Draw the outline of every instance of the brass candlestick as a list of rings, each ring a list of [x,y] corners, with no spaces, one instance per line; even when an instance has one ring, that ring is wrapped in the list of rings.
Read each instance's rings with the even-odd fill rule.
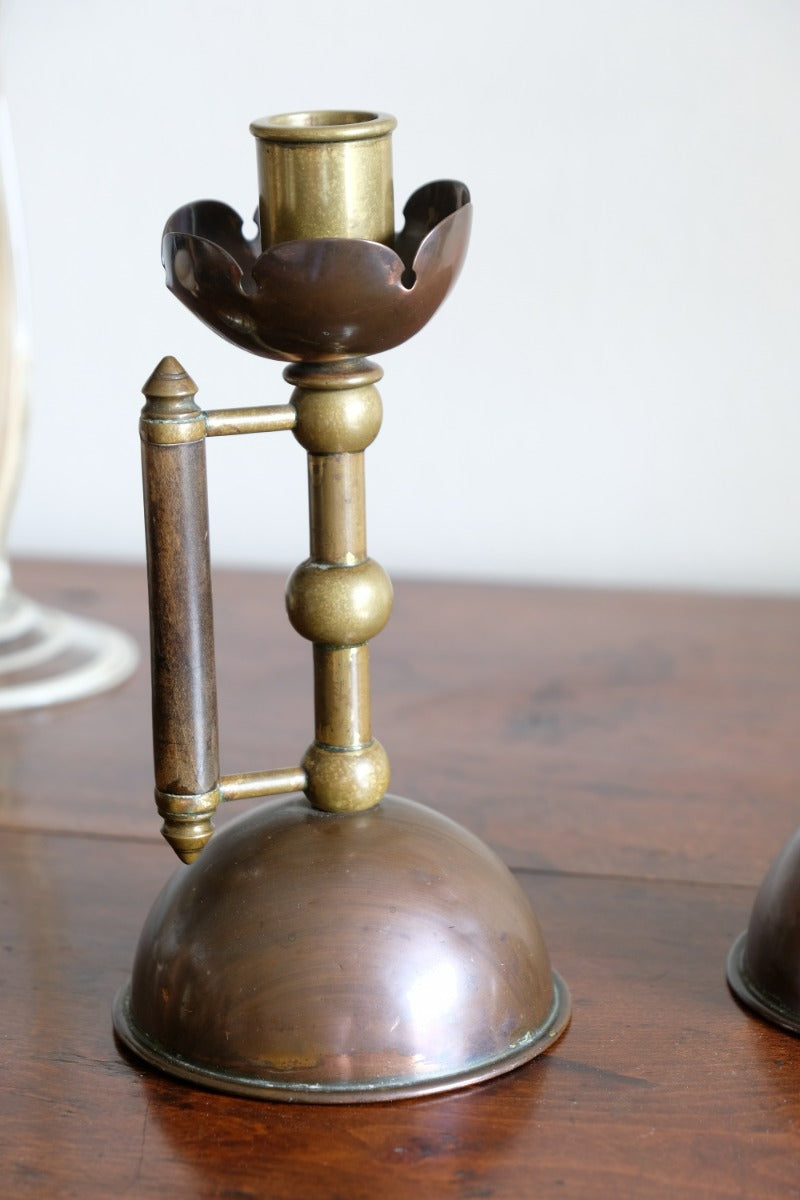
[[[166,225],[163,247],[168,286],[193,312],[230,341],[262,356],[290,361],[283,375],[295,388],[286,405],[204,412],[195,403],[196,386],[174,359],[164,359],[146,385],[142,423],[151,615],[156,798],[165,836],[184,862],[156,901],[142,933],[130,983],[116,998],[113,1021],[120,1036],[140,1057],[171,1073],[224,1091],[282,1099],[330,1102],[391,1099],[454,1088],[499,1074],[544,1051],[567,1026],[570,999],[561,980],[553,973],[537,921],[513,876],[489,849],[459,825],[412,801],[388,795],[389,763],[370,721],[368,643],[388,621],[393,593],[386,572],[366,554],[363,453],[381,427],[380,369],[364,356],[407,340],[431,317],[455,281],[466,249],[471,213],[467,188],[450,180],[422,187],[406,204],[403,232],[394,234],[390,137],[396,121],[380,113],[296,113],[255,122],[260,182],[259,239],[244,241],[241,219],[225,205],[204,201],[179,210]],[[308,454],[311,556],[293,572],[286,590],[288,615],[296,630],[314,644],[315,737],[298,768],[219,776],[205,469],[206,437],[290,429]],[[222,800],[282,795],[234,821],[212,838],[212,814]]]

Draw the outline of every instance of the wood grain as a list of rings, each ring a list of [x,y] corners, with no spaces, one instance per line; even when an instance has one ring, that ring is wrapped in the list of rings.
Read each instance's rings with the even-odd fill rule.
[[[489,840],[514,867],[541,920],[554,962],[573,990],[574,1016],[568,1033],[547,1055],[493,1083],[436,1099],[337,1108],[261,1103],[195,1090],[144,1069],[115,1045],[110,1002],[128,974],[145,913],[174,864],[153,809],[147,673],[107,697],[0,722],[0,1193],[13,1197],[313,1198],[320,1200],[451,1198],[734,1199],[800,1196],[800,1043],[745,1015],[728,994],[723,970],[729,943],[745,924],[762,870],[800,817],[800,600],[619,593],[399,582],[395,619],[374,646],[375,726],[394,758],[394,788],[441,808]],[[215,579],[223,770],[289,764],[311,736],[309,648],[288,630],[282,610],[282,581],[273,576],[220,571]],[[140,567],[20,564],[16,583],[46,602],[115,622],[143,640],[146,628],[144,573]]]
[[[111,1029],[109,1003],[128,972],[146,906],[164,878],[164,865],[147,845],[101,839],[6,833],[0,837],[0,987],[4,1005],[0,1090],[0,1155],[13,1196],[19,1196],[354,1197],[432,1195],[459,1197],[590,1196],[796,1196],[800,1116],[800,1065],[795,1042],[742,1014],[725,989],[723,967],[728,944],[747,917],[748,889],[523,873],[521,879],[547,931],[554,960],[569,980],[576,1004],[572,1028],[551,1053],[499,1081],[444,1098],[338,1109],[259,1103],[192,1089],[144,1070],[116,1047]]]
[[[800,603],[790,599],[521,588],[398,581],[394,616],[372,649],[373,728],[390,753],[393,791],[430,804],[467,825],[516,867],[757,885],[775,853],[800,821]],[[74,830],[158,839],[152,796],[149,683],[143,666],[136,678],[111,696],[4,722],[0,726],[0,827]],[[310,648],[290,630],[283,609],[283,579],[273,575],[219,571],[214,580],[223,772],[295,765],[314,734]],[[39,599],[116,622],[146,644],[146,593],[143,567],[19,564],[16,577]]]

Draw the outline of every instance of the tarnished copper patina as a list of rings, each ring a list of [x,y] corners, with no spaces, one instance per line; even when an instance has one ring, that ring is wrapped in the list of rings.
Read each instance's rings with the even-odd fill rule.
[[[224,1090],[283,1099],[337,1102],[392,1099],[410,1093],[434,1092],[490,1077],[528,1060],[552,1044],[567,1022],[563,985],[553,978],[540,929],[515,879],[487,847],[452,821],[412,802],[388,795],[375,809],[349,817],[322,815],[301,798],[269,803],[226,827],[209,845],[196,865],[174,875],[152,910],[142,936],[130,994],[119,997],[116,1021],[124,1036],[144,1058],[186,1078]]]
[[[800,1034],[800,829],[783,848],[772,864],[756,896],[748,927],[734,943],[728,958],[728,979],[733,992],[746,1006],[765,1019],[791,1033]]]
[[[397,346],[419,331],[439,308],[459,274],[469,238],[472,211],[467,188],[459,182],[445,181],[426,185],[413,194],[404,208],[405,224],[391,246],[361,239],[325,238],[289,241],[262,250],[260,234],[250,241],[243,237],[241,217],[224,203],[204,200],[182,207],[168,219],[161,248],[169,289],[192,311],[219,334],[244,349],[269,358],[293,361],[320,362],[379,353]]]
[[[465,256],[471,209],[465,185],[441,181],[418,190],[406,205],[404,229],[394,234],[390,138],[396,122],[385,114],[342,111],[289,114],[254,122],[260,178],[259,236],[247,242],[238,215],[209,200],[180,209],[167,224],[162,246],[168,286],[191,310],[230,342],[262,356],[289,361],[283,375],[293,388],[289,404],[215,411],[198,407],[196,386],[174,358],[163,359],[146,384],[141,422],[150,598],[156,800],[165,838],[184,862],[155,903],[141,936],[130,985],[117,996],[113,1021],[122,1040],[146,1061],[180,1077],[238,1094],[329,1103],[392,1099],[459,1087],[507,1071],[548,1048],[568,1024],[570,997],[551,965],[538,923],[515,879],[495,854],[464,829],[418,804],[389,795],[389,757],[372,730],[368,644],[390,619],[393,589],[385,570],[367,554],[363,456],[381,426],[380,368],[364,356],[397,345],[421,328],[448,294]],[[314,738],[295,767],[220,775],[204,453],[208,437],[290,430],[308,457],[309,557],[293,571],[285,591],[288,620],[313,646]],[[269,796],[273,799],[214,833],[213,816],[220,802]]]

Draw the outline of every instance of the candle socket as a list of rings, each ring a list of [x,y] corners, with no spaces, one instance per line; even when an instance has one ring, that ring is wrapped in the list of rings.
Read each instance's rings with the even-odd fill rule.
[[[346,111],[320,111],[277,115],[254,121],[249,128],[257,140],[260,227],[262,250],[289,241],[324,238],[364,239],[392,246],[394,238],[394,204],[391,135],[397,121],[388,114]]]

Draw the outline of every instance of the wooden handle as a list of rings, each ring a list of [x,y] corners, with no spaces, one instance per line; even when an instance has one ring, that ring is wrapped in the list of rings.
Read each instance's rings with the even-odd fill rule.
[[[216,684],[210,564],[204,415],[193,400],[198,388],[174,358],[164,358],[143,388],[146,400],[141,419],[151,643],[152,703],[156,801],[164,821],[163,834],[184,862],[193,861],[214,832],[211,816],[220,800]]]

